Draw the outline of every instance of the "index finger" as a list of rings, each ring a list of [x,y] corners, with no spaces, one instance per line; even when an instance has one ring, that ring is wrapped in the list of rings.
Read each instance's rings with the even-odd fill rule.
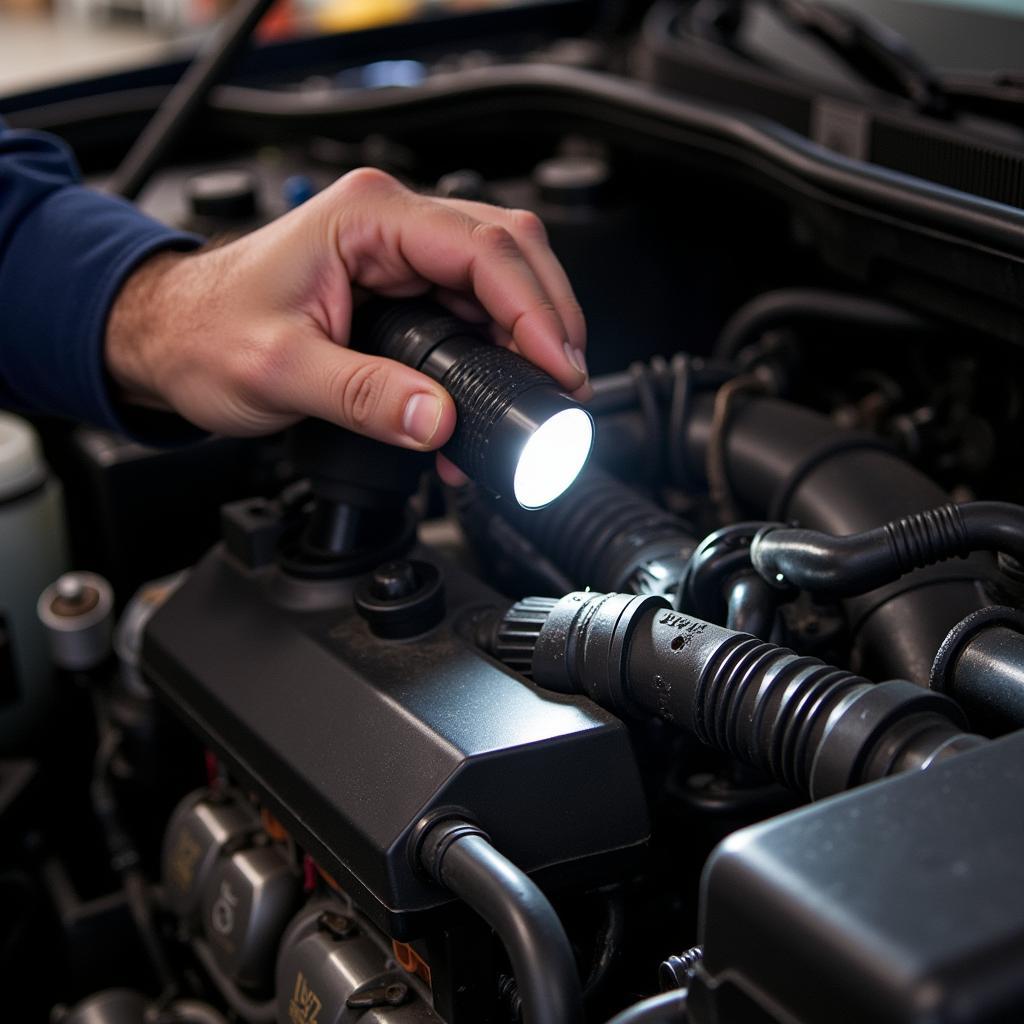
[[[569,333],[554,302],[523,253],[511,232],[499,224],[480,220],[438,202],[409,194],[414,210],[406,210],[398,226],[398,247],[402,258],[418,275],[444,288],[472,292],[494,321],[513,338],[520,353],[550,374],[570,392],[583,386],[587,375],[574,363]]]

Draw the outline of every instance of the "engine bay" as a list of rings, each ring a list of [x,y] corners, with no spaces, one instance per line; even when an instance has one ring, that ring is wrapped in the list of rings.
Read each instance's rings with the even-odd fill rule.
[[[426,26],[418,35],[384,29],[336,46],[288,44],[211,92],[207,110],[138,196],[151,215],[212,238],[250,232],[359,166],[378,167],[418,190],[536,212],[587,313],[595,443],[589,462],[563,496],[535,511],[477,484],[445,489],[422,458],[313,423],[261,440],[208,439],[191,446],[153,450],[89,426],[35,422],[64,505],[70,553],[43,558],[5,586],[1,634],[0,886],[6,895],[0,962],[14,992],[5,1020],[59,1024],[428,1024],[693,1021],[697,1024],[999,1024],[1024,1016],[1024,612],[1024,491],[1018,470],[1024,421],[1024,210],[844,152],[759,115],[707,102],[660,78],[671,49],[649,42],[667,9],[595,31],[574,3]],[[66,136],[100,187],[165,91],[158,81],[81,97],[38,97],[5,117]]]

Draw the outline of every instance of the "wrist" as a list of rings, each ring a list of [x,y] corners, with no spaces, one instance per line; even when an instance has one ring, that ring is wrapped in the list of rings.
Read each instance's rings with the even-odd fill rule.
[[[166,339],[180,282],[195,254],[166,250],[152,255],[136,268],[125,281],[111,307],[107,322],[104,345],[105,364],[117,398],[124,402],[165,410],[171,408],[160,385],[170,368],[162,366],[162,355],[168,347],[161,343]]]

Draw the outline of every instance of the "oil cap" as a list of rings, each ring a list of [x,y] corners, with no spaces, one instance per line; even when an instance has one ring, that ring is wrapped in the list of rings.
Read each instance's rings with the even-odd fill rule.
[[[356,588],[355,601],[357,610],[367,621],[373,633],[384,639],[397,639],[420,635],[430,630],[442,620],[445,610],[444,588],[439,569],[430,563],[417,560],[394,560],[380,565]]]

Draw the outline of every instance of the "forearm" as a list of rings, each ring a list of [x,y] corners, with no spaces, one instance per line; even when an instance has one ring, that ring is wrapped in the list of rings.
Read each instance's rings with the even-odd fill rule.
[[[0,399],[23,410],[66,416],[125,431],[121,408],[112,394],[104,362],[104,338],[107,319],[117,295],[138,266],[166,248],[194,248],[201,241],[158,224],[127,203],[81,187],[71,154],[59,140],[35,133],[15,132],[0,126],[0,303],[4,323],[0,345]]]

